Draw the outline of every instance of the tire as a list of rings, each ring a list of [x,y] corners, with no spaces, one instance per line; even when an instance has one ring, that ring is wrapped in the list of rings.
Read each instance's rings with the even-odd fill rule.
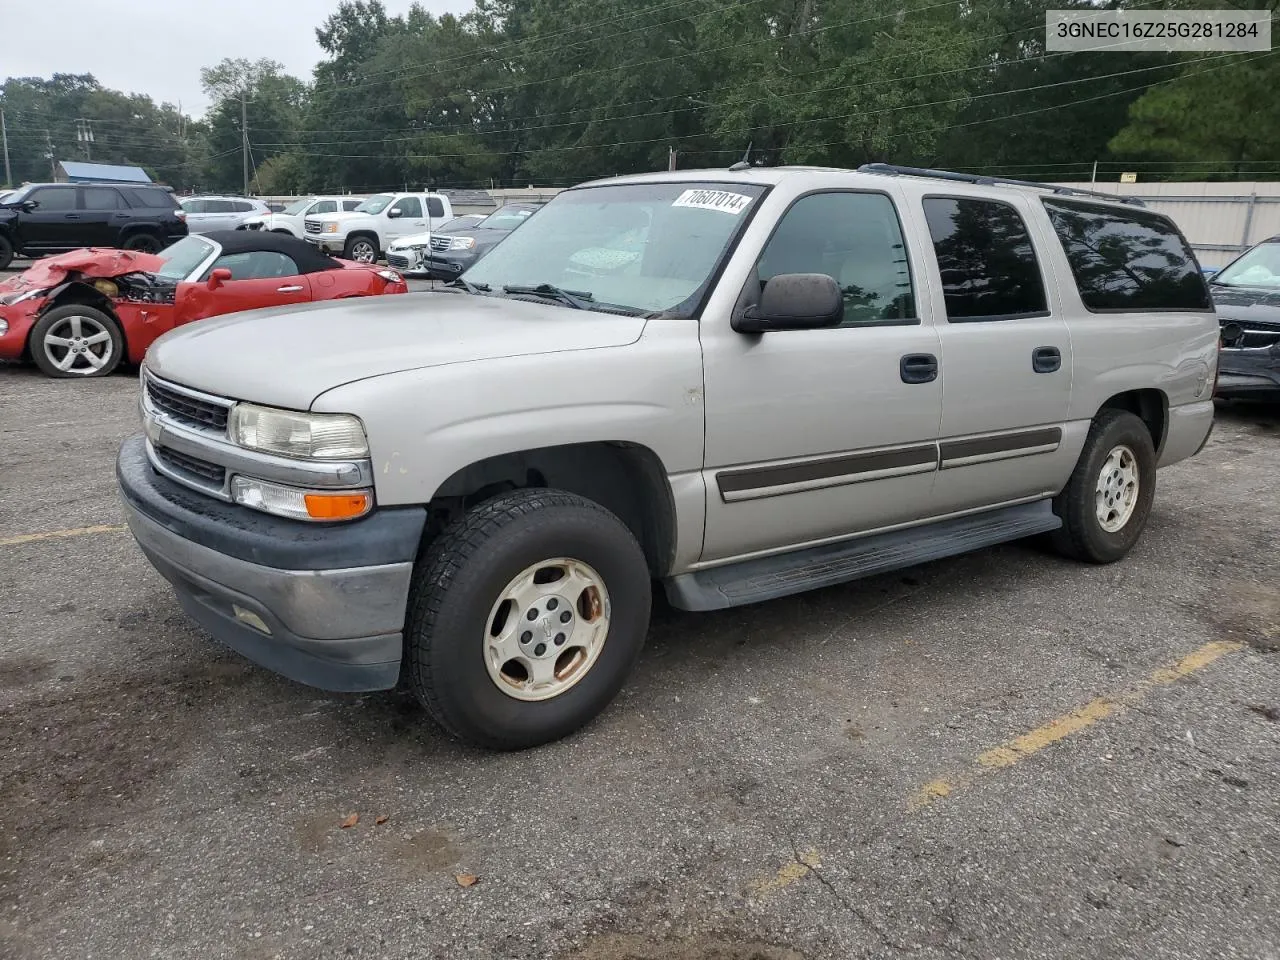
[[[48,377],[61,378],[106,376],[113,372],[123,358],[125,345],[119,325],[110,315],[96,308],[80,304],[69,304],[46,312],[33,326],[28,344],[32,361]],[[49,338],[57,338],[65,343],[52,343]]]
[[[159,239],[152,234],[144,232],[139,232],[129,235],[123,242],[122,249],[152,254],[160,252],[162,245]]]
[[[444,531],[420,559],[415,572],[406,627],[405,675],[413,692],[444,731],[473,745],[500,750],[524,749],[559,739],[586,725],[614,699],[639,656],[649,626],[651,579],[643,552],[629,529],[608,510],[577,495],[541,489],[510,491],[473,508]],[[510,638],[505,649],[520,656],[497,655],[492,639],[499,624]],[[504,599],[508,593],[521,595],[532,603]],[[535,668],[542,673],[544,686],[537,688]],[[557,569],[562,580],[544,582]]]
[[[358,262],[369,263],[376,263],[380,256],[377,241],[364,236],[357,236],[348,239],[344,247],[344,258]]]
[[[1104,409],[1094,419],[1078,462],[1065,488],[1053,501],[1053,511],[1063,522],[1063,526],[1050,536],[1051,543],[1058,552],[1077,561],[1098,564],[1111,563],[1124,557],[1137,542],[1146,524],[1154,498],[1156,481],[1156,456],[1150,432],[1141,419],[1129,412]]]
[[[15,252],[13,244],[7,237],[0,235],[0,271],[8,268],[14,258]]]

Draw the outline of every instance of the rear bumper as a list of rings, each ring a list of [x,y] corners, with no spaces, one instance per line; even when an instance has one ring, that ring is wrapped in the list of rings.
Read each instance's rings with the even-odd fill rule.
[[[126,440],[117,459],[117,477],[130,529],[147,558],[172,585],[184,610],[216,639],[250,659],[295,681],[333,691],[366,691],[392,688],[398,679],[403,642],[402,630],[414,560],[426,513],[419,508],[385,509],[355,523],[321,526],[276,518],[204,496],[158,475],[147,460],[143,437]]]
[[[1208,439],[1213,427],[1215,410],[1212,399],[1171,407],[1168,412],[1168,425],[1158,465],[1163,467],[1194,456],[1202,450]]]

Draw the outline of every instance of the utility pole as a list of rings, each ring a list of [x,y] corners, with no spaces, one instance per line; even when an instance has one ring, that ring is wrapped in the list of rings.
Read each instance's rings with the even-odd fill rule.
[[[1097,160],[1093,161],[1091,180],[1091,185],[1096,185],[1097,167]]]
[[[83,144],[86,161],[91,160],[91,149],[90,145],[94,142],[94,137],[91,124],[91,120],[84,118],[76,118],[77,129],[76,133],[78,142]]]
[[[242,152],[243,194],[246,198],[249,194],[249,145],[247,123],[246,92],[242,89],[240,97],[241,107]]]
[[[46,156],[50,163],[51,167],[51,181],[56,181],[56,165],[54,155],[54,149],[48,127],[45,131],[46,147]]]
[[[672,171],[676,170],[677,152],[674,147],[669,146],[668,171]]]
[[[7,129],[5,125],[5,119],[3,110],[0,110],[0,138],[3,142],[3,149],[5,172],[5,186],[12,186],[12,180],[7,139]]]

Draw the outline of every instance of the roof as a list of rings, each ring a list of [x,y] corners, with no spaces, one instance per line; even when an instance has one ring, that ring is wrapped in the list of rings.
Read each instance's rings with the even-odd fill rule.
[[[135,166],[105,164],[71,161],[60,161],[59,165],[68,177],[73,180],[83,180],[140,183],[152,183],[151,179],[142,168]]]
[[[231,254],[264,251],[277,252],[288,256],[294,260],[303,275],[343,267],[340,261],[325,254],[312,244],[287,234],[255,230],[225,230],[213,231],[196,235],[212,241],[220,245],[224,254]]]

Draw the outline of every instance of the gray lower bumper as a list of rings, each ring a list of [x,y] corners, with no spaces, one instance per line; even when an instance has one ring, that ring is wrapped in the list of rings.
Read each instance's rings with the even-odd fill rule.
[[[182,536],[184,504],[163,499],[171,482],[137,465],[138,445],[131,441],[122,449],[118,470],[127,522],[143,553],[173,586],[183,609],[215,638],[254,661],[299,682],[333,691],[366,691],[392,688],[398,680],[403,643],[402,631],[413,564],[408,558],[380,564],[318,569],[287,569],[258,563]]]

